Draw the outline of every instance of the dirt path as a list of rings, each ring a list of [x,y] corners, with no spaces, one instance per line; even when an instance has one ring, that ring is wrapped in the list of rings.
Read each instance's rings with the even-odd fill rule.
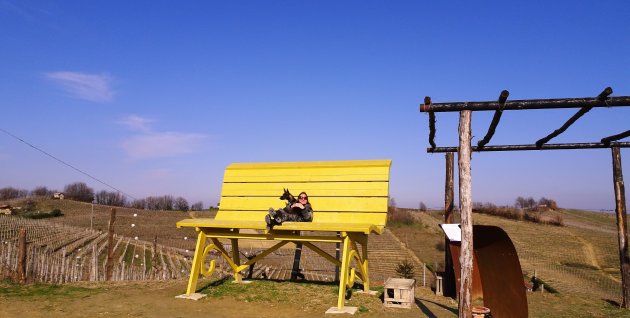
[[[601,269],[600,265],[598,261],[593,247],[591,243],[586,240],[582,237],[573,233],[569,233],[578,240],[582,245],[583,250],[587,261],[593,266],[599,269]]]

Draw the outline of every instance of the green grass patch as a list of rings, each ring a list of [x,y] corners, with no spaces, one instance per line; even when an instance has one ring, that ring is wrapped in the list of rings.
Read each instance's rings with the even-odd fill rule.
[[[253,280],[252,282],[245,284],[234,283],[232,277],[227,277],[212,282],[197,291],[203,293],[210,297],[218,298],[229,297],[246,302],[284,303],[300,303],[308,299],[329,298],[334,301],[338,292],[338,286],[321,283],[297,283],[285,281]]]
[[[152,252],[149,250],[147,250],[144,257],[144,261],[146,265],[147,271],[150,271],[151,267],[153,266],[152,261]]]
[[[41,219],[58,217],[63,216],[63,214],[60,209],[55,209],[49,212],[31,211],[20,214],[18,216],[23,218],[32,219]]]
[[[125,254],[123,260],[126,264],[130,264],[131,263],[133,258],[134,258],[134,245],[130,243],[125,252]]]
[[[5,297],[79,297],[93,294],[96,290],[88,288],[66,285],[44,284],[26,284],[24,285],[13,282],[9,280],[0,281],[0,296]]]
[[[269,301],[282,302],[283,298],[290,297],[290,289],[282,286],[285,283],[281,283],[266,281],[257,281],[247,284],[242,284],[234,283],[231,278],[215,281],[201,289],[200,292],[204,293],[211,297],[222,298],[220,297],[231,296],[241,300],[245,300],[249,302],[260,302]]]

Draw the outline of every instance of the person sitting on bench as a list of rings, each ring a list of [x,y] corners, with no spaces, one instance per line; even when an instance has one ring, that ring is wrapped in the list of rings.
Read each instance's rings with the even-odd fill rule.
[[[311,222],[313,211],[312,207],[308,200],[308,196],[305,192],[301,192],[296,200],[290,200],[285,208],[276,210],[272,208],[269,209],[269,214],[264,217],[267,224],[267,230],[270,231],[275,225],[279,225],[286,221],[299,222]]]

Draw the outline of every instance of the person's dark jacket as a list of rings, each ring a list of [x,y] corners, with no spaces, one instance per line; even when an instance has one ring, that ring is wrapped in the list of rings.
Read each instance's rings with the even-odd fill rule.
[[[312,220],[313,209],[310,203],[306,203],[303,210],[298,207],[291,208],[292,203],[288,203],[284,210],[287,211],[292,214],[298,215],[301,222],[311,222]]]

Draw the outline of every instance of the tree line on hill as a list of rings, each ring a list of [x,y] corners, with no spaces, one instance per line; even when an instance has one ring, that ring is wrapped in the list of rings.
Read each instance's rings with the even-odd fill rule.
[[[473,202],[472,211],[475,213],[487,214],[515,220],[522,220],[536,223],[547,224],[558,226],[564,226],[564,221],[562,215],[545,213],[547,211],[553,211],[558,210],[558,206],[555,200],[543,197],[537,201],[531,197],[525,198],[520,196],[516,198],[514,206],[498,206],[492,203]],[[412,215],[412,209],[398,209],[395,198],[390,197],[388,204],[388,222],[410,225],[416,222],[416,218]],[[420,202],[418,211],[427,212],[428,210],[424,202]],[[459,210],[456,205],[455,210]]]
[[[200,201],[189,205],[188,201],[182,197],[175,197],[171,195],[155,196],[151,196],[139,199],[128,200],[127,197],[119,192],[111,192],[104,190],[97,192],[86,184],[82,182],[75,182],[65,186],[63,192],[64,198],[84,202],[93,202],[97,204],[150,210],[183,211],[198,211],[203,210],[203,203]],[[38,186],[31,191],[10,187],[0,188],[0,201],[3,201],[20,198],[25,198],[30,196],[51,197],[56,193],[61,191],[51,190],[44,186]]]

